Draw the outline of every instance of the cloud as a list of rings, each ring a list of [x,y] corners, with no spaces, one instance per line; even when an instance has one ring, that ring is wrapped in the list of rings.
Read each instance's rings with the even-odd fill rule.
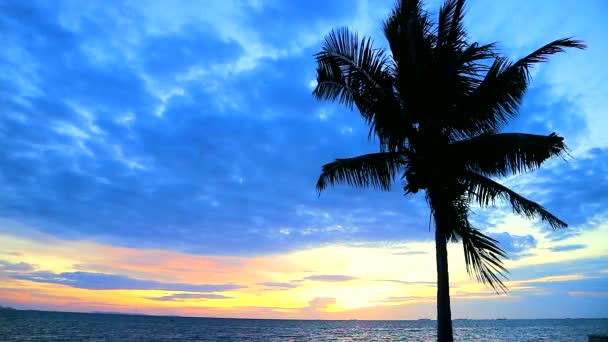
[[[53,8],[38,8],[36,3],[6,2],[11,11],[31,14],[6,23],[12,48],[20,55],[3,55],[5,65],[24,65],[36,70],[35,77],[1,79],[0,103],[7,113],[0,118],[2,132],[19,132],[4,136],[0,162],[6,166],[0,180],[7,190],[0,193],[0,216],[34,226],[60,237],[83,238],[94,236],[100,241],[129,247],[170,248],[194,253],[233,254],[278,252],[331,242],[428,238],[404,227],[426,220],[422,202],[406,200],[407,209],[403,211],[400,193],[372,193],[340,187],[318,197],[313,187],[322,165],[335,158],[372,150],[376,147],[365,140],[366,128],[356,114],[317,104],[312,98],[307,84],[314,75],[313,47],[279,57],[257,58],[255,67],[227,77],[225,71],[249,49],[203,25],[185,24],[174,30],[146,33],[144,18],[123,17],[122,13],[108,13],[109,9],[84,9],[81,15],[67,4]],[[111,19],[140,20],[136,29],[127,29],[127,36],[109,31]],[[59,10],[69,14],[71,25],[60,19]],[[35,36],[44,46],[24,44]],[[120,43],[112,47],[115,35]],[[104,51],[118,51],[110,57]],[[326,118],[318,119],[322,110]]]
[[[550,84],[544,83],[539,84],[535,82],[535,86],[530,89],[526,95],[526,99],[522,104],[520,110],[520,114],[503,130],[507,132],[533,132],[546,135],[555,132],[565,137],[566,143],[570,146],[577,141],[588,132],[587,122],[581,112],[580,106],[570,98],[558,97],[547,100],[552,97]]]
[[[608,171],[608,148],[595,148],[588,151],[585,155],[567,159],[567,163],[558,160],[553,167],[542,168],[529,175],[520,177],[509,184],[512,188],[531,199],[540,203],[549,210],[569,224],[568,228],[553,230],[544,223],[543,230],[547,232],[550,239],[556,241],[579,235],[587,229],[594,229],[608,213],[605,204],[608,199],[608,180],[604,176]]]
[[[404,198],[398,187],[391,193],[358,190],[339,185],[318,197],[313,187],[323,164],[339,158],[377,150],[376,143],[366,141],[367,129],[356,113],[313,100],[308,84],[314,76],[314,55],[328,29],[357,19],[363,31],[379,32],[379,21],[370,25],[369,20],[387,13],[393,2],[376,5],[345,6],[345,2],[282,3],[212,2],[203,6],[185,1],[165,9],[163,2],[151,2],[148,7],[123,4],[112,7],[58,2],[52,6],[40,2],[4,1],[0,27],[6,34],[5,47],[0,55],[0,132],[1,136],[0,217],[39,227],[45,232],[62,238],[87,239],[128,247],[173,249],[187,252],[224,255],[273,253],[334,243],[430,240],[427,205],[421,196]],[[589,217],[604,212],[602,192],[605,151],[601,150],[586,158],[539,174],[525,187],[549,209],[560,208],[559,215],[576,227],[587,222]],[[564,96],[557,98],[544,82],[527,95],[520,119],[512,127],[533,132],[563,131],[573,138],[584,136],[589,127],[577,113],[582,105]],[[581,232],[576,228],[550,234],[558,239]],[[592,192],[585,190],[591,180],[597,183]],[[574,198],[564,204],[562,198]]]
[[[501,232],[499,233],[488,233],[487,235],[496,240],[500,243],[499,247],[503,249],[508,255],[511,259],[515,259],[526,255],[529,251],[537,247],[537,242],[535,238],[531,235],[520,236],[516,235],[512,235],[507,232]]]
[[[27,272],[35,270],[37,267],[37,265],[35,265],[23,262],[13,263],[4,260],[0,260],[0,271],[13,272]]]
[[[234,297],[216,294],[208,293],[200,293],[196,294],[190,293],[178,293],[180,294],[175,294],[159,297],[147,297],[147,299],[158,301],[202,301],[218,299],[232,299],[236,297]]]
[[[557,275],[580,274],[587,277],[592,277],[599,273],[606,268],[606,263],[608,260],[607,256],[600,256],[598,257],[556,262],[551,262],[534,265],[524,265],[511,269],[510,279],[514,281],[539,278]]]
[[[12,256],[22,256],[22,253],[18,252],[6,251],[0,251],[0,254]]]
[[[571,244],[569,245],[563,245],[552,247],[549,249],[553,252],[561,252],[572,251],[586,248],[588,246],[584,244]]]
[[[391,279],[379,279],[378,282],[390,282],[397,283],[405,285],[417,285],[432,286],[436,286],[436,281],[407,281]]]
[[[604,256],[601,257],[578,260],[549,263],[538,265],[527,265],[511,269],[509,282],[515,285],[508,285],[512,287],[524,286],[540,293],[564,296],[569,292],[574,291],[604,291],[608,286],[608,275],[599,272],[605,268],[607,258]]]
[[[563,99],[567,99],[579,107],[578,114],[563,118],[569,123],[572,118],[583,117],[574,123],[577,127],[583,120],[589,129],[584,138],[585,150],[590,146],[606,146],[607,140],[601,129],[606,126],[604,111],[606,100],[597,94],[606,93],[606,85],[601,80],[606,79],[607,71],[599,67],[601,58],[608,50],[608,45],[602,37],[604,31],[596,29],[595,23],[600,17],[606,5],[600,2],[591,2],[579,5],[562,3],[554,4],[549,1],[525,2],[512,2],[503,5],[503,10],[498,11],[478,0],[473,6],[468,19],[474,35],[487,41],[499,41],[503,47],[520,56],[559,37],[575,36],[586,41],[589,47],[586,51],[569,51],[562,56],[557,56],[548,63],[536,69],[538,74],[534,77],[533,88],[545,88],[549,93],[545,101],[548,106]],[[522,22],[514,25],[512,13],[530,13],[519,17]],[[559,130],[570,137],[571,128],[560,125],[565,128]],[[561,115],[559,108],[548,114]],[[544,13],[541,19],[531,13]],[[534,24],[527,19],[535,16]],[[512,25],[507,30],[506,23]],[[488,11],[493,12],[491,16],[487,15]],[[549,118],[550,123],[557,121]],[[571,145],[576,141],[570,140]]]
[[[309,84],[315,73],[314,55],[328,29],[346,24],[374,37],[382,45],[380,20],[395,1],[244,1],[230,0],[198,2],[179,0],[167,7],[166,1],[121,2],[109,7],[96,2],[0,0],[0,31],[3,37],[0,66],[0,218],[33,227],[59,239],[93,241],[114,246],[181,251],[201,255],[247,255],[272,254],[337,243],[349,245],[379,245],[397,241],[432,240],[426,204],[422,196],[404,198],[398,185],[391,194],[338,186],[318,196],[313,187],[324,162],[377,150],[376,142],[366,142],[367,128],[357,114],[336,106],[318,102],[311,98]],[[542,235],[555,242],[586,233],[606,221],[608,157],[606,123],[608,69],[603,67],[608,45],[602,27],[603,2],[516,1],[500,3],[472,1],[465,24],[481,43],[500,41],[502,51],[511,56],[522,56],[556,37],[575,35],[590,43],[587,51],[571,51],[534,70],[535,78],[517,118],[505,130],[545,134],[555,131],[565,136],[574,158],[549,163],[537,172],[504,181],[523,194],[540,203],[570,224],[570,228],[554,231],[542,224]],[[84,259],[88,272],[40,273],[34,264],[0,262],[1,271],[31,280],[94,289],[119,287],[183,291],[195,289],[202,296],[240,286],[235,284],[204,285],[143,280],[155,264],[126,258],[122,267],[96,266]],[[580,274],[587,279],[606,269],[606,259],[598,259],[513,269],[514,280],[542,279],[548,275]],[[557,304],[562,313],[564,299],[582,313],[588,305],[584,296],[566,296],[603,285],[598,279],[564,284],[533,284],[550,287],[566,297],[533,298],[534,312],[545,312]],[[520,258],[547,242],[516,230],[493,234],[513,258]],[[291,289],[306,285],[305,281],[350,281],[358,278],[340,275],[319,275],[291,282],[267,282],[256,284],[271,289]],[[405,285],[435,286],[432,281],[383,280]],[[337,301],[330,297],[319,297],[308,304],[320,308]],[[551,251],[573,251],[586,241],[574,243],[551,247]],[[174,263],[164,270],[185,275],[197,267],[190,265],[179,271]],[[477,215],[480,229],[493,225],[491,216]],[[395,250],[397,255],[423,255],[421,250]],[[499,217],[509,211],[501,206],[494,211]],[[440,1],[431,1],[429,9],[437,10]],[[130,277],[117,275],[129,268]],[[20,256],[11,251],[1,255]],[[218,272],[229,266],[217,265]]]
[[[399,296],[395,297],[389,297],[382,299],[378,300],[374,300],[371,302],[378,303],[401,303],[411,301],[416,301],[424,298],[428,298],[429,297],[411,296]]]
[[[137,279],[122,275],[98,273],[86,272],[67,272],[56,274],[57,273],[39,271],[31,273],[14,275],[10,276],[16,279],[24,280],[43,283],[60,284],[78,288],[93,290],[154,290],[177,291],[200,292],[216,292],[229,291],[244,288],[245,286],[234,284],[197,284],[173,283],[150,280]]]
[[[570,291],[569,290],[568,295],[578,297],[587,297],[604,298],[608,297],[608,292],[604,291]]]
[[[347,275],[312,275],[310,276],[304,277],[303,280],[306,280],[322,282],[345,282],[354,280],[358,280],[360,278],[356,277]]]
[[[336,298],[328,297],[316,297],[307,303],[310,305],[307,308],[307,310],[320,311],[321,311],[332,305],[336,304]]]
[[[232,40],[225,41],[217,38],[217,32],[207,27],[198,27],[190,25],[182,28],[178,33],[153,35],[144,39],[141,54],[144,71],[160,80],[178,77],[186,77],[187,73],[194,68],[205,69],[211,65],[237,60],[244,52],[243,48],[236,42]]]
[[[300,284],[293,282],[263,282],[256,284],[263,286],[268,287],[274,290],[277,289],[289,289],[296,288],[300,286]]]
[[[260,37],[265,43],[275,47],[285,49],[294,48],[295,43],[285,41],[285,35],[292,37],[301,44],[307,45],[311,43],[310,31],[314,32],[315,36],[313,42],[321,38],[330,27],[336,23],[344,20],[354,15],[356,10],[356,6],[348,6],[350,3],[340,0],[329,3],[321,0],[316,0],[305,3],[297,3],[269,2],[264,5],[263,10],[257,11],[245,20],[251,27],[262,28],[263,31]]]
[[[601,292],[608,288],[608,277],[604,276],[589,276],[591,277],[575,276],[570,277],[566,276],[558,276],[554,277],[534,279],[518,282],[523,284],[547,291],[554,294],[566,294],[572,291],[579,291],[582,289],[589,292]]]
[[[405,251],[401,252],[397,252],[391,253],[394,255],[423,255],[430,254],[430,252],[426,251]]]

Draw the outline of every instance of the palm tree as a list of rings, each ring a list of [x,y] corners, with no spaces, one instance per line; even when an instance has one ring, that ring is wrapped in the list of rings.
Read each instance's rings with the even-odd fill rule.
[[[362,188],[371,187],[389,191],[399,175],[406,195],[424,191],[435,223],[438,341],[452,341],[447,241],[462,241],[468,274],[499,292],[507,290],[503,282],[507,271],[501,260],[507,256],[496,240],[482,233],[469,222],[470,205],[475,203],[483,207],[492,206],[496,200],[507,200],[515,212],[531,219],[537,217],[547,222],[554,228],[567,227],[565,223],[538,204],[509,189],[491,178],[528,172],[538,168],[548,159],[567,153],[563,138],[554,133],[543,135],[516,133],[501,133],[501,129],[516,115],[530,81],[530,68],[535,64],[547,61],[549,56],[569,48],[586,48],[582,42],[571,38],[555,40],[517,61],[512,61],[496,52],[496,44],[470,43],[463,25],[465,0],[445,0],[435,23],[418,0],[400,0],[382,25],[391,52],[375,47],[369,37],[359,38],[356,33],[344,28],[333,30],[326,36],[321,51],[315,55],[317,62],[317,85],[312,94],[318,99],[338,102],[351,109],[356,108],[369,126],[369,138],[376,137],[379,142],[379,152],[334,161],[323,166],[317,187],[320,192],[332,184],[343,183]]]

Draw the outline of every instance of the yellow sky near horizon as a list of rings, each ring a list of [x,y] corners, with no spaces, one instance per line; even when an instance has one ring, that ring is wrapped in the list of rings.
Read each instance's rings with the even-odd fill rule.
[[[166,250],[129,248],[83,240],[64,240],[30,229],[2,229],[0,233],[0,258],[6,265],[24,263],[35,267],[29,270],[0,269],[0,302],[23,308],[39,307],[71,311],[113,311],[223,317],[314,318],[349,318],[354,315],[361,318],[394,318],[396,308],[400,319],[432,316],[432,312],[422,311],[420,304],[433,307],[435,292],[435,266],[433,242],[410,242],[356,246],[339,244],[262,256],[219,256],[197,255]],[[562,240],[559,244],[585,243],[586,248],[565,252],[548,252],[559,243],[547,240],[541,231],[532,229],[534,224],[512,216],[502,224],[516,228],[514,233],[532,233],[538,242],[530,255],[516,260],[507,260],[506,265],[511,271],[510,294],[497,296],[492,290],[471,280],[465,270],[461,245],[449,244],[451,292],[454,300],[480,299],[489,300],[514,299],[521,295],[542,295],[547,291],[537,287],[539,283],[585,280],[588,276],[578,272],[563,273],[549,271],[541,276],[532,276],[518,272],[522,267],[587,260],[608,256],[608,224],[602,224],[578,236]],[[116,289],[104,279],[88,279],[86,284],[73,279],[54,281],[36,280],[18,275],[35,275],[37,271],[61,278],[63,272],[88,272],[93,274],[120,275],[136,281],[169,283],[185,289],[162,290],[152,289]],[[221,291],[202,291],[213,294],[210,298],[196,298],[201,291],[187,290],[188,286],[201,284],[221,285],[230,284],[242,287]],[[584,296],[584,292],[573,289],[572,295]],[[505,227],[497,226],[497,231],[506,231]],[[160,300],[168,295],[173,300]]]

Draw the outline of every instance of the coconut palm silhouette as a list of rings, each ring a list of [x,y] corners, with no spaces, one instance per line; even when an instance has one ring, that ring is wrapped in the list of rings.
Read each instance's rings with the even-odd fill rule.
[[[501,259],[507,256],[497,242],[471,225],[468,218],[472,202],[487,208],[497,199],[509,201],[514,211],[529,218],[539,217],[555,228],[567,227],[565,223],[538,204],[527,199],[491,178],[527,172],[538,168],[548,159],[562,155],[567,151],[563,138],[554,133],[543,135],[501,132],[502,128],[515,117],[530,82],[530,68],[535,64],[547,61],[548,57],[567,48],[586,48],[581,41],[569,38],[555,40],[517,61],[512,61],[498,53],[496,43],[480,44],[470,41],[463,25],[465,0],[448,0],[441,6],[436,23],[419,0],[400,0],[384,22],[383,29],[390,51],[376,48],[369,37],[359,38],[357,33],[344,28],[333,30],[326,36],[321,51],[315,55],[317,62],[317,85],[312,94],[318,99],[338,102],[349,108],[356,108],[370,128],[369,136],[379,139],[379,152],[334,161],[323,166],[317,185],[319,192],[336,183],[390,190],[398,177],[402,178],[405,194],[424,192],[435,223],[438,341],[453,341],[450,304],[447,241],[462,242],[467,270],[471,276],[499,291],[507,290],[503,281],[506,272]]]

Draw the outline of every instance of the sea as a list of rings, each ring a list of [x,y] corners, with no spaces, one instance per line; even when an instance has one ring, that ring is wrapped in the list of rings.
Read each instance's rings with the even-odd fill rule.
[[[0,342],[21,341],[118,341],[136,342],[157,341],[269,341],[436,341],[435,320],[374,321],[362,320],[335,321],[327,320],[277,320],[169,317],[116,314],[74,313],[13,310],[0,311]],[[608,319],[536,319],[532,320],[509,319],[505,320],[454,320],[455,341],[588,341],[588,334],[608,334]]]

